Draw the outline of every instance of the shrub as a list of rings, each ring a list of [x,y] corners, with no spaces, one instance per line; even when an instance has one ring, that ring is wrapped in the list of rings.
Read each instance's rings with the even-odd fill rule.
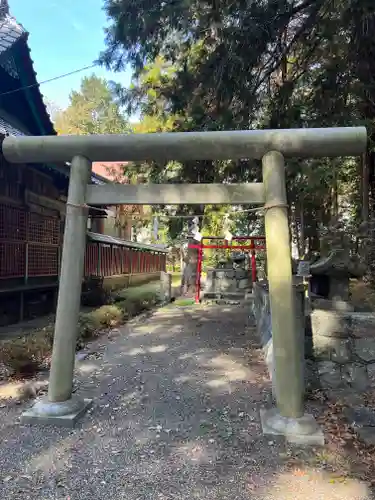
[[[125,320],[133,317],[144,311],[152,308],[158,301],[158,295],[155,287],[151,288],[146,286],[138,289],[129,289],[117,295],[117,303],[109,305],[104,305],[87,313],[81,313],[79,317],[76,349],[81,349],[87,341],[95,337],[105,329],[121,324]],[[14,375],[23,377],[32,375],[48,363],[52,350],[54,331],[54,325],[51,324],[42,329],[15,339],[0,341],[0,363],[8,369]]]
[[[98,307],[103,305],[109,303],[111,299],[111,295],[109,291],[105,289],[104,284],[104,278],[97,276],[90,276],[85,278],[82,284],[81,301],[82,306],[94,307]]]
[[[4,365],[16,376],[24,376],[22,377],[32,376],[36,371],[40,370],[45,363],[46,359],[50,356],[52,347],[52,337],[41,330],[38,332],[12,340],[3,341],[0,345],[0,362]]]
[[[123,318],[123,314],[121,310],[115,305],[105,305],[87,314],[91,319],[94,325],[98,325],[98,327],[105,328],[117,325],[121,322]]]

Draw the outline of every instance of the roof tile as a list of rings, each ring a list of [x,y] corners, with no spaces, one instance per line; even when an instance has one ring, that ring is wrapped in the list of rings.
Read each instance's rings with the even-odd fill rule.
[[[0,134],[2,134],[8,136],[8,135],[15,136],[22,136],[26,135],[25,133],[16,128],[0,117]]]
[[[25,29],[18,23],[15,18],[8,14],[5,14],[0,20],[0,55],[7,50],[12,47],[15,42],[23,35],[26,33]]]

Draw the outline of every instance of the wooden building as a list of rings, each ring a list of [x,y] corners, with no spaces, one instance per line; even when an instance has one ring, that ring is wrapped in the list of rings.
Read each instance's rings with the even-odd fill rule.
[[[53,308],[58,284],[59,265],[69,172],[69,165],[10,165],[0,154],[0,324],[6,324],[49,311]],[[56,134],[41,95],[28,45],[28,34],[10,13],[7,0],[0,0],[0,140],[9,135],[52,135]]]
[[[54,299],[58,274],[61,234],[61,220],[68,183],[67,173],[51,166],[43,165],[11,165],[0,155],[0,324],[6,324],[31,315],[33,307],[42,308],[46,313]],[[55,133],[38,87],[31,57],[27,42],[28,35],[24,28],[10,15],[7,1],[1,0],[0,7],[0,140],[9,135],[49,135]]]
[[[69,165],[19,165],[9,164],[0,153],[0,326],[54,311],[58,285],[66,200],[69,178]],[[56,133],[43,101],[27,42],[28,34],[10,13],[7,0],[0,0],[0,142],[8,135],[55,135]],[[165,269],[165,251],[156,247],[135,248],[120,240],[100,241],[100,234],[88,233],[85,268],[86,273],[105,276],[117,273],[138,273],[155,271]],[[98,224],[98,220],[106,215],[95,210],[91,214],[90,228]],[[110,182],[93,172],[91,182],[96,183]],[[146,259],[133,256],[141,250],[151,255]]]
[[[92,231],[102,234],[130,241],[135,240],[134,236],[137,234],[138,222],[143,219],[151,219],[152,210],[150,206],[134,205],[122,205],[107,208],[115,215],[111,217],[93,219]],[[96,174],[110,182],[127,183],[131,181],[126,177],[126,168],[127,162],[93,162],[92,167],[92,171]],[[151,236],[145,243],[150,243]]]

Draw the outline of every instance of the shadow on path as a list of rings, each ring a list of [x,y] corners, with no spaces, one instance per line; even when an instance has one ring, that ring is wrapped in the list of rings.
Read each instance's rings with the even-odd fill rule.
[[[18,419],[24,407],[2,408],[0,462],[2,479],[0,490],[3,498],[142,500],[150,499],[259,500],[304,500],[308,497],[312,500],[364,500],[370,498],[364,485],[354,482],[333,486],[318,470],[298,477],[285,470],[283,462],[287,450],[282,440],[262,436],[259,421],[259,408],[269,400],[270,388],[259,346],[255,340],[247,309],[241,306],[215,306],[181,307],[170,306],[159,310],[144,322],[133,322],[96,343],[98,352],[77,366],[77,381],[79,392],[95,401],[93,408],[74,431],[18,425]]]

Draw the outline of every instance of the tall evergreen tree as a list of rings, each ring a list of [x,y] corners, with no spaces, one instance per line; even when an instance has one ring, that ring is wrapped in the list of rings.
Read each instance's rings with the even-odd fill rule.
[[[326,226],[345,209],[346,218],[352,222],[366,215],[366,206],[373,208],[368,201],[369,191],[375,197],[375,158],[372,153],[375,93],[373,76],[375,43],[372,36],[375,19],[375,4],[370,0],[269,0],[262,1],[224,0],[168,0],[152,2],[124,0],[105,0],[105,8],[111,23],[106,33],[106,49],[100,58],[103,63],[115,70],[130,64],[134,74],[133,88],[120,94],[131,109],[139,109],[143,124],[155,120],[163,130],[208,130],[356,125],[365,124],[369,128],[370,146],[365,161],[341,160],[288,161],[288,193],[293,235],[302,253],[306,247],[315,250],[319,247],[319,225]],[[258,162],[230,162],[186,162],[178,171],[178,179],[185,181],[250,181],[261,176]],[[365,208],[361,210],[360,199]]]

